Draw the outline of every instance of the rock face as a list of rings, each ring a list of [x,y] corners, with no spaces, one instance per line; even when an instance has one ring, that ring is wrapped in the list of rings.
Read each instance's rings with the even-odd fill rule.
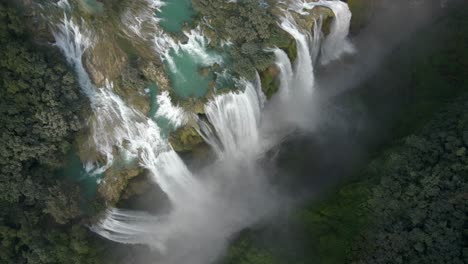
[[[260,75],[262,86],[263,91],[267,98],[269,99],[277,92],[279,88],[278,78],[279,72],[280,74],[278,67],[275,65],[271,65],[264,71],[260,73]]]
[[[352,16],[350,28],[350,32],[353,34],[357,33],[361,29],[368,23],[373,14],[375,6],[378,0],[348,0],[348,5],[352,13]]]
[[[119,166],[117,163],[106,171],[102,182],[99,186],[98,191],[99,193],[109,204],[113,205],[117,203],[120,199],[126,189],[128,185],[129,181],[136,177],[145,173],[144,169],[140,168],[137,164],[133,164],[124,166]]]
[[[170,81],[164,69],[162,64],[157,65],[153,62],[150,61],[146,62],[140,67],[143,74],[145,78],[154,82],[157,84],[158,88],[164,91],[169,91],[170,89]]]
[[[123,69],[128,61],[127,55],[121,50],[115,42],[114,38],[98,40],[93,48],[93,49],[85,53],[84,64],[88,73],[93,81],[98,87],[103,86],[106,79],[113,80],[120,76]]]
[[[175,151],[180,152],[185,152],[193,150],[201,145],[205,144],[203,139],[198,133],[194,126],[196,127],[198,125],[187,125],[178,129],[170,135],[169,140],[171,144]]]

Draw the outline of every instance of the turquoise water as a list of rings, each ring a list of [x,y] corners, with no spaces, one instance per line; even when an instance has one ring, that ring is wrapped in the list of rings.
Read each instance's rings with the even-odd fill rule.
[[[169,51],[176,68],[176,69],[173,68],[166,62],[166,69],[168,69],[168,74],[171,81],[172,87],[176,95],[183,99],[187,99],[191,97],[200,98],[206,95],[209,88],[210,82],[214,80],[214,75],[212,72],[208,72],[205,76],[199,73],[204,66],[202,63],[198,62],[198,58],[181,48],[177,54],[174,50]]]
[[[191,0],[166,0],[164,6],[162,7],[160,12],[157,12],[157,17],[162,19],[160,24],[163,29],[168,32],[180,32],[185,22],[190,25],[195,15],[195,12],[192,7]]]
[[[154,83],[150,83],[148,86],[148,88],[150,96],[150,109],[148,115],[148,117],[154,117],[156,113],[158,108],[157,103],[158,88],[156,84]]]
[[[95,196],[99,183],[100,179],[105,175],[102,174],[92,175],[86,172],[83,165],[75,151],[71,151],[67,156],[66,163],[63,169],[57,173],[61,176],[70,179],[80,184],[83,190],[86,198],[91,198]]]
[[[220,91],[227,90],[231,90],[236,89],[237,84],[236,83],[234,79],[233,75],[227,72],[225,72],[217,74],[216,79],[216,89]]]
[[[78,0],[78,2],[84,10],[85,10],[90,13],[97,13],[102,12],[104,7],[102,3],[101,3],[96,0]]]

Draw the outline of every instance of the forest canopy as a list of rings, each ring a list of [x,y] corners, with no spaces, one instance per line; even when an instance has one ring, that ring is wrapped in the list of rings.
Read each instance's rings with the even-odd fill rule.
[[[35,43],[30,37],[23,18],[16,10],[1,2],[0,7],[0,122],[1,126],[0,147],[0,238],[0,263],[94,263],[95,250],[88,243],[89,231],[77,222],[82,212],[79,203],[82,198],[81,191],[77,185],[57,176],[56,170],[64,165],[66,153],[72,148],[74,136],[81,127],[80,112],[84,101],[73,73],[67,66],[63,58],[55,48],[43,47]]]

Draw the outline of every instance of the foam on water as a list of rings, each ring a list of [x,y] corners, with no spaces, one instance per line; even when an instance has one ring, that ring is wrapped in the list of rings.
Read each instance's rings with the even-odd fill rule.
[[[285,52],[279,49],[273,49],[280,72],[280,103],[277,108],[267,108],[258,73],[254,83],[244,80],[237,80],[238,91],[231,91],[215,96],[205,106],[206,116],[209,122],[199,121],[201,135],[213,149],[218,158],[195,174],[190,171],[162,134],[156,122],[128,105],[114,91],[112,82],[108,81],[104,87],[98,88],[93,85],[82,63],[83,54],[92,46],[93,38],[83,22],[79,25],[72,19],[65,16],[54,34],[56,42],[78,75],[80,86],[91,102],[93,114],[89,121],[92,133],[91,140],[98,153],[105,157],[106,164],[87,164],[90,170],[103,171],[113,165],[117,156],[138,161],[139,165],[148,171],[152,179],[168,197],[171,207],[169,212],[161,215],[153,215],[143,212],[112,208],[106,212],[106,217],[90,228],[96,233],[111,240],[122,243],[147,245],[162,252],[160,263],[173,264],[189,263],[194,264],[205,264],[214,261],[226,245],[229,237],[269,214],[277,205],[277,197],[269,186],[264,170],[259,168],[258,161],[271,144],[264,142],[269,130],[262,130],[262,122],[266,111],[275,117],[287,110],[297,116],[296,99],[301,97],[308,104],[315,87],[313,63],[320,57],[324,64],[336,59],[349,51],[345,27],[348,22],[347,8],[337,1],[321,1],[315,2],[293,1],[280,20],[280,26],[297,41],[297,60],[292,64]],[[152,37],[154,48],[173,72],[179,71],[173,56],[181,53],[188,54],[201,65],[207,66],[222,62],[222,56],[206,52],[209,41],[199,29],[186,32],[187,43],[176,42],[164,32],[155,30]],[[331,7],[336,17],[330,34],[324,39],[320,29],[321,20],[316,21],[317,27],[311,32],[305,32],[299,28],[289,12],[304,13],[318,5]],[[158,109],[155,116],[167,118],[174,126],[184,125],[191,116],[179,107],[172,105],[168,92],[163,92],[157,96]],[[137,20],[134,27],[129,27],[137,35],[141,34],[143,20]],[[159,8],[162,3],[154,0],[153,10]],[[281,108],[287,104],[290,108]]]

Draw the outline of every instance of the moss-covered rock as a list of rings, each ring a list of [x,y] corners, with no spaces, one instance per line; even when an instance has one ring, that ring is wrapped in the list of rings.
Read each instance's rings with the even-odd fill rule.
[[[150,190],[151,190],[152,186],[150,180],[151,182],[151,180],[147,173],[142,173],[137,176],[129,180],[127,187],[121,197],[121,199],[128,199],[136,195],[141,195],[145,193]]]
[[[147,81],[141,77],[140,71],[134,67],[127,65],[122,71],[120,76],[114,83],[114,89],[117,93],[122,98],[132,107],[136,109],[142,113],[147,114],[150,110],[150,96],[144,92],[144,89],[147,85]]]
[[[263,91],[267,98],[269,99],[278,91],[279,87],[278,76],[280,72],[279,71],[278,67],[276,65],[272,65],[265,70],[266,71],[260,72],[260,75],[262,86]]]
[[[116,204],[120,199],[127,187],[131,179],[136,177],[145,173],[144,169],[140,167],[136,164],[126,165],[120,165],[116,162],[113,166],[106,171],[103,180],[99,186],[98,189],[99,194],[111,205]]]
[[[297,56],[297,44],[295,40],[293,39],[292,39],[289,45],[285,48],[282,49],[286,52],[286,53],[291,62],[294,62],[296,60]]]
[[[194,126],[190,125],[186,125],[177,129],[177,130],[170,135],[169,140],[170,143],[176,152],[186,152],[191,151],[200,145],[205,143],[204,142],[203,138],[198,134],[197,130]]]

